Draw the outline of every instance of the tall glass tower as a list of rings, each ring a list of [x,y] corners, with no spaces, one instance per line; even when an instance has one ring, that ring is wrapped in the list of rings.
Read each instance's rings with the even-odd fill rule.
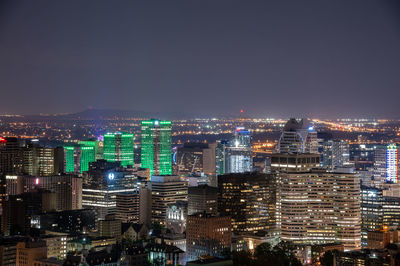
[[[150,169],[150,176],[155,175],[172,175],[172,160],[171,137],[172,121],[164,121],[153,119],[145,121],[142,121],[141,126],[141,167]]]
[[[124,133],[116,132],[118,133],[108,133],[104,135],[104,158],[106,161],[113,162],[120,161],[121,165],[125,167],[129,165],[134,166],[134,134]]]

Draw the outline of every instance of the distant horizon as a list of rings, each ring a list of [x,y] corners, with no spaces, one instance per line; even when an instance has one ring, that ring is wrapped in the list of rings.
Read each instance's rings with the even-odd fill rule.
[[[202,114],[194,114],[186,113],[184,118],[168,118],[173,120],[188,119],[204,119],[209,118],[226,119],[230,118],[237,119],[243,118],[244,119],[287,119],[294,118],[299,119],[303,118],[314,119],[340,120],[345,119],[363,119],[374,120],[372,119],[381,120],[400,120],[400,116],[398,117],[379,117],[357,116],[339,116],[335,117],[319,116],[292,116],[282,115],[280,116],[248,114],[245,112],[241,113],[239,109],[236,114],[216,114],[212,115]],[[52,117],[77,115],[83,113],[92,111],[95,112],[101,112],[105,113],[109,112],[132,113],[136,112],[143,116],[127,115],[122,116],[120,115],[116,115],[117,117],[132,118],[138,118],[136,119],[145,118],[158,118],[157,115],[178,115],[182,113],[176,112],[152,112],[140,110],[126,109],[115,109],[87,108],[82,110],[62,113],[34,113],[30,114],[22,113],[0,113],[0,117],[28,117],[33,116]]]

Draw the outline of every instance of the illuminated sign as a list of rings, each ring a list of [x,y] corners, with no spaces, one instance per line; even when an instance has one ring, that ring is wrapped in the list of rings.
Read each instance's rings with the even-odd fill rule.
[[[155,120],[154,123],[155,126],[158,126],[159,125],[159,121],[157,120]]]
[[[109,181],[110,180],[114,180],[115,178],[115,174],[113,173],[109,173],[108,176]]]
[[[7,141],[5,138],[1,137],[0,138],[0,143],[6,143]]]

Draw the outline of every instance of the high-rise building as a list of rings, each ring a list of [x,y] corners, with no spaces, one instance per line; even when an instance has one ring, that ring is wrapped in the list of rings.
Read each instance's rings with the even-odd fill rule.
[[[277,188],[276,189],[276,218],[277,228],[279,229],[281,225],[281,193],[283,178],[289,173],[302,172],[309,171],[314,168],[320,168],[320,154],[308,154],[304,153],[300,154],[280,153],[276,153],[271,155],[271,162],[270,169],[271,173],[275,176]]]
[[[104,159],[109,162],[119,162],[125,167],[129,165],[134,166],[134,135],[129,133],[122,133],[119,132],[115,133],[108,133],[104,135]]]
[[[349,145],[350,151],[350,162],[354,164],[356,170],[361,171],[359,170],[365,171],[374,166],[374,157],[377,146],[376,144],[351,144]]]
[[[225,158],[226,156],[227,161],[225,165],[225,173],[241,173],[248,172],[252,171],[252,163],[253,165],[252,156],[251,135],[250,131],[242,127],[236,127],[234,134],[234,138],[230,141],[228,146],[225,151],[226,153]]]
[[[350,166],[349,153],[349,143],[345,141],[341,140],[328,140],[323,142],[322,160],[322,164],[323,168],[332,170],[338,168],[346,167]]]
[[[65,172],[68,173],[82,174],[84,172],[88,171],[89,167],[89,163],[94,162],[95,160],[95,150],[93,146],[72,145],[74,146],[64,146],[64,150]]]
[[[116,218],[120,220],[125,223],[138,223],[139,221],[139,213],[140,209],[139,200],[140,200],[139,195],[139,190],[136,190],[138,191],[120,193],[116,195]]]
[[[148,184],[151,190],[152,200],[151,211],[152,209],[152,221],[160,224],[165,226],[166,220],[166,212],[169,204],[172,204],[179,200],[187,200],[187,186],[186,182],[181,180],[179,176],[152,176],[151,180]]]
[[[186,232],[186,250],[188,254],[189,260],[196,260],[199,256],[209,255],[218,257],[222,257],[224,249],[230,249],[231,245],[231,220],[229,216],[222,217],[209,215],[204,213],[198,213],[193,215],[188,216]]]
[[[227,174],[218,176],[218,211],[221,216],[230,216],[232,220],[232,231],[236,234],[251,234],[272,229],[274,229],[276,225],[275,211],[276,207],[276,185],[274,176],[253,172],[255,173]]]
[[[16,137],[8,137],[6,138],[0,137],[0,173],[7,174],[18,174],[22,172],[22,152],[19,141]]]
[[[298,120],[292,117],[286,124],[283,129],[279,140],[278,147],[278,153],[318,153],[318,143],[317,134],[314,128],[310,123],[310,122],[304,119]]]
[[[194,173],[204,173],[207,175],[215,175],[215,157],[216,143],[209,144],[201,143],[185,143],[183,147],[178,148],[177,152],[173,155],[174,162],[177,166],[179,175],[188,175]]]
[[[386,146],[377,147],[375,151],[374,160],[374,184],[379,187],[383,187],[385,183],[390,184],[398,184],[398,149],[396,144],[389,144]]]
[[[31,175],[46,176],[55,175],[63,172],[64,166],[64,155],[62,147],[52,148],[39,146],[38,143],[32,142],[23,148],[23,173],[26,174]]]
[[[384,223],[383,222],[383,193],[382,189],[377,188],[373,187],[361,186],[361,219],[362,245],[365,247],[367,244],[367,235],[368,231],[374,231],[383,228]]]
[[[155,175],[172,175],[172,160],[171,137],[172,121],[164,121],[153,119],[150,120],[144,121],[141,122],[141,167],[150,169],[150,176]]]
[[[221,175],[225,174],[225,170],[227,166],[226,167],[227,162],[226,153],[226,149],[228,146],[228,141],[226,140],[220,140],[217,142],[216,153],[216,173],[217,175]]]
[[[55,176],[46,176],[42,177],[26,176],[24,178],[24,183],[25,191],[28,192],[39,188],[52,191],[56,193],[57,201],[57,210],[73,210],[82,208],[82,178],[74,175],[57,175]]]
[[[79,141],[78,144],[84,146],[94,147],[95,157],[95,161],[98,160],[104,159],[104,145],[103,141],[99,140],[91,139],[89,140]]]
[[[360,202],[360,183],[359,179],[355,174],[347,173],[338,173],[328,172],[321,170],[313,170],[309,172],[288,173],[283,176],[281,187],[281,238],[285,241],[290,241],[300,244],[320,244],[334,242],[341,242],[346,250],[361,249],[361,225]]]
[[[203,212],[214,215],[217,215],[218,203],[218,188],[205,185],[201,185],[193,187],[188,187],[188,216],[199,212],[203,213]]]
[[[136,175],[122,167],[121,167],[119,162],[108,162],[104,160],[98,160],[98,161],[91,163],[88,173],[84,178],[82,193],[82,204],[84,208],[93,208],[97,210],[100,219],[104,219],[107,214],[116,214],[116,198],[118,194],[125,193],[137,193],[138,189],[139,189]]]

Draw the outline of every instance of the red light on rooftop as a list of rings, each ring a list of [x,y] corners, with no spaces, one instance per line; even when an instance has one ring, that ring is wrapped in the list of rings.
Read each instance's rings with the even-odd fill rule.
[[[240,113],[243,113],[245,111],[242,109],[241,108]]]
[[[6,143],[7,141],[5,138],[1,137],[0,138],[0,143]]]

